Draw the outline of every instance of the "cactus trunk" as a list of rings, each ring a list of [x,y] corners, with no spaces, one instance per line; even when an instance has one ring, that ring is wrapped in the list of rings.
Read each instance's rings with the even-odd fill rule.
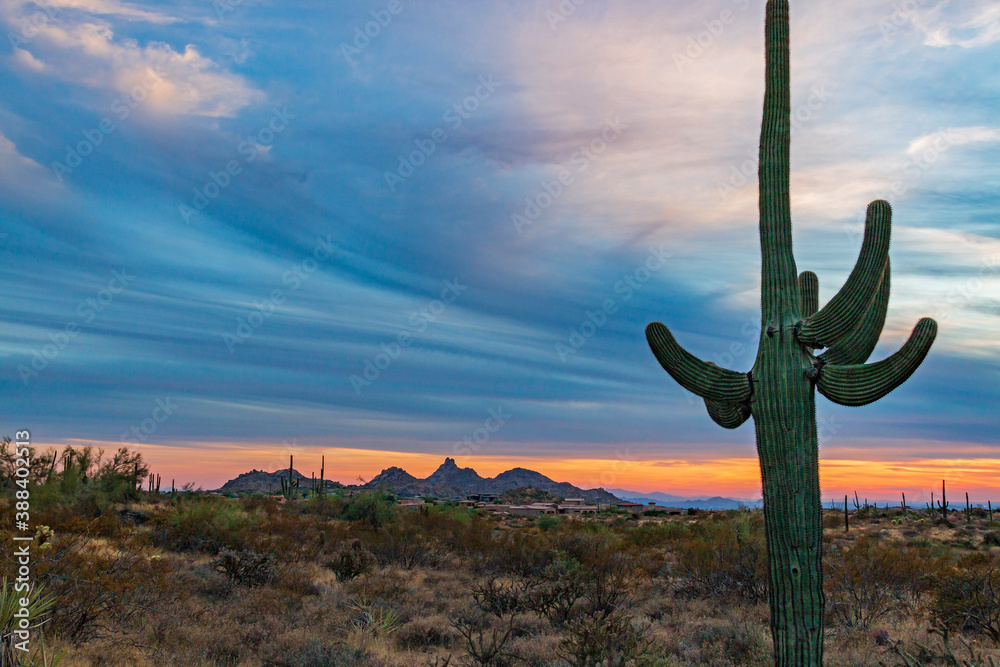
[[[768,559],[769,595],[775,662],[779,667],[817,667],[822,664],[824,597],[822,581],[822,527],[815,398],[816,390],[839,405],[860,406],[877,401],[907,379],[924,359],[936,335],[937,323],[927,318],[920,320],[903,348],[883,361],[866,364],[883,328],[889,296],[890,267],[888,257],[891,210],[887,202],[876,201],[869,204],[860,256],[844,287],[820,310],[818,300],[818,278],[810,272],[798,274],[792,250],[789,186],[790,121],[788,0],[768,0],[766,14],[766,77],[759,166],[759,225],[762,259],[761,297],[761,332],[757,358],[750,373],[737,373],[700,360],[682,348],[664,324],[654,321],[646,329],[648,343],[661,365],[678,383],[704,399],[709,416],[724,428],[736,428],[753,416],[761,471]],[[847,499],[845,495],[845,531],[848,527]],[[827,349],[816,357],[814,350]],[[861,508],[855,492],[855,507]]]

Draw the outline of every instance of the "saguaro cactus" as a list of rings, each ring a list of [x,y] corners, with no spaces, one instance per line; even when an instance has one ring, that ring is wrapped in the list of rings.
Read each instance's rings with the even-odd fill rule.
[[[815,390],[840,405],[859,406],[878,400],[907,379],[924,359],[936,335],[937,325],[932,319],[921,319],[903,348],[883,361],[865,365],[881,334],[888,302],[890,270],[888,256],[891,209],[885,200],[869,204],[859,259],[843,288],[820,310],[816,275],[807,271],[798,276],[792,248],[789,192],[790,101],[788,0],[768,0],[766,11],[766,84],[759,156],[759,224],[762,255],[762,328],[757,357],[750,373],[734,372],[700,360],[681,348],[665,325],[654,321],[646,329],[647,340],[660,364],[679,384],[703,398],[711,418],[725,428],[736,428],[753,416],[761,470],[768,557],[771,622],[776,666],[821,666],[823,644],[824,600],[821,563],[822,533]]]

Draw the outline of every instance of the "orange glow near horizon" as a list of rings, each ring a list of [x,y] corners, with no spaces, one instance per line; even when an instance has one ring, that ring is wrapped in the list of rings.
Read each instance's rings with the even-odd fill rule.
[[[428,477],[442,462],[442,455],[339,447],[300,447],[284,448],[226,443],[192,443],[189,447],[110,442],[93,444],[110,452],[123,445],[141,451],[154,473],[162,475],[164,488],[175,478],[179,487],[188,482],[210,490],[251,469],[274,471],[287,467],[289,454],[295,455],[295,469],[308,476],[319,471],[321,455],[326,456],[326,477],[346,484],[357,483],[359,476],[367,481],[389,466],[398,466],[418,478]],[[675,495],[715,495],[742,498],[760,497],[759,467],[756,458],[706,458],[639,460],[537,456],[473,456],[454,456],[459,467],[471,467],[484,477],[491,477],[517,466],[535,470],[558,482],[566,481],[582,488],[622,488],[645,493],[659,491]],[[905,491],[908,503],[918,504],[929,500],[932,490],[938,498],[942,479],[946,479],[956,504],[966,491],[973,502],[1000,501],[1000,458],[882,460],[847,458],[821,458],[820,471],[823,498],[830,499],[858,493],[862,498],[892,500]],[[76,445],[87,443],[72,441],[38,447]]]

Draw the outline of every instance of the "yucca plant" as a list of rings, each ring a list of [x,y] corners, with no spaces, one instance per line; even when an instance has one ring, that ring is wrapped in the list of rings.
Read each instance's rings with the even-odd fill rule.
[[[888,256],[891,219],[891,205],[879,199],[868,206],[860,258],[844,286],[824,308],[819,308],[817,276],[809,271],[798,274],[793,254],[789,193],[790,101],[788,0],[768,0],[766,8],[766,83],[759,156],[759,224],[762,255],[762,315],[758,354],[751,372],[740,373],[700,360],[681,347],[664,324],[653,322],[646,328],[647,341],[660,364],[681,385],[704,399],[710,417],[724,428],[736,428],[753,416],[761,470],[768,557],[769,599],[776,666],[817,667],[822,664],[825,599],[822,578],[822,528],[815,395],[816,390],[837,404],[859,407],[880,399],[906,380],[924,359],[936,335],[938,325],[930,318],[921,319],[903,348],[883,361],[865,365],[882,332],[888,303],[890,271]]]
[[[3,578],[0,588],[0,667],[18,667],[22,665],[38,665],[40,657],[44,665],[52,666],[58,663],[62,656],[46,656],[40,630],[41,626],[47,621],[46,617],[55,601],[54,596],[44,596],[42,586],[32,586],[26,591],[17,591],[14,585],[8,582],[7,578]],[[34,655],[15,647],[26,639],[18,631],[29,631],[29,638],[39,638],[40,644]],[[28,604],[23,608],[27,610],[27,616],[23,618],[17,616],[22,607],[21,602],[25,597]],[[25,645],[30,647],[32,642],[28,641]],[[25,626],[20,622],[26,620]]]

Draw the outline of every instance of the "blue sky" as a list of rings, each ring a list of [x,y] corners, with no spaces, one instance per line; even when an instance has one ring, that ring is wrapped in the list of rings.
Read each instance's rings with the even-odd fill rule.
[[[760,314],[755,160],[763,86],[763,1],[610,2],[597,0],[469,2],[118,2],[114,0],[66,0],[52,4],[2,0],[0,14],[8,38],[0,49],[0,155],[2,432],[31,427],[36,441],[166,446],[180,456],[231,446],[237,468],[284,443],[311,452],[334,448],[447,456],[498,407],[512,415],[478,452],[491,457],[611,460],[622,450],[637,462],[753,457],[752,428],[724,432],[657,365],[643,339],[645,323],[662,319],[694,354],[746,371],[753,363]],[[818,273],[823,301],[834,295],[855,262],[866,203],[884,197],[894,205],[893,297],[876,360],[897,349],[920,316],[937,317],[942,331],[922,369],[889,397],[864,409],[841,408],[819,398],[824,456],[848,460],[1000,460],[995,398],[1000,392],[1000,123],[1000,7],[986,0],[888,2],[792,2],[792,206],[798,267]]]

